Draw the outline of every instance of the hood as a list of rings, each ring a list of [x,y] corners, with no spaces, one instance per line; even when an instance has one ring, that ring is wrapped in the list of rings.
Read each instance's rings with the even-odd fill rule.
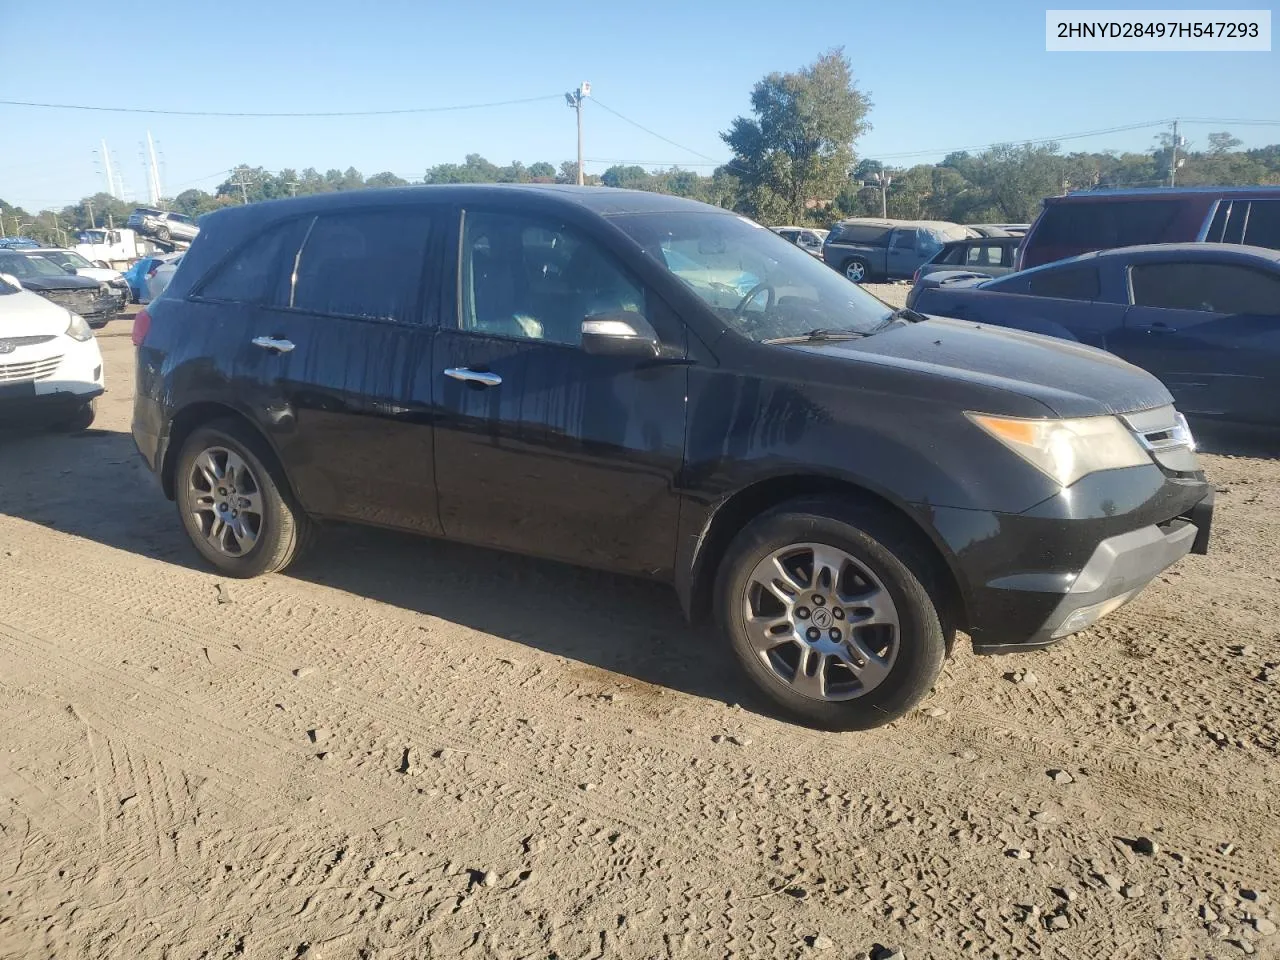
[[[11,294],[0,294],[0,340],[16,337],[65,334],[72,317],[69,311],[32,292],[23,289]]]
[[[18,277],[24,288],[33,291],[48,291],[89,289],[96,290],[99,286],[99,281],[80,276],[68,275],[60,276]]]
[[[932,374],[1014,393],[1041,402],[1056,416],[1077,417],[1129,413],[1173,403],[1171,396],[1162,383],[1149,373],[1105,351],[1074,342],[1016,330],[932,316],[924,321],[897,326],[861,340],[796,345],[801,349]]]

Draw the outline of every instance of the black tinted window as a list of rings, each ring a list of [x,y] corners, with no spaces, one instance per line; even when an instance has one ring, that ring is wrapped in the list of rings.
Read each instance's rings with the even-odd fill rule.
[[[1035,234],[1036,244],[1077,249],[1100,249],[1163,242],[1171,238],[1166,235],[1179,211],[1179,203],[1175,200],[1145,200],[1113,201],[1107,200],[1048,204]]]
[[[1244,243],[1252,245],[1280,249],[1280,200],[1253,200],[1250,205],[1247,225],[1244,232]]]
[[[561,224],[512,215],[468,211],[465,217],[462,258],[462,328],[469,331],[574,345],[580,343],[582,322],[587,316],[599,313],[631,311],[644,315],[643,289],[608,255],[593,242]]]
[[[265,303],[272,299],[282,280],[292,272],[294,259],[303,232],[310,223],[310,218],[300,221],[293,221],[270,228],[251,241],[221,266],[198,289],[196,295],[204,299],[245,303]]]
[[[887,246],[892,227],[860,224],[849,224],[838,228],[840,241],[875,246]]]
[[[406,322],[415,321],[430,226],[430,215],[424,210],[395,210],[317,216],[303,244],[289,305],[307,312]]]
[[[913,229],[895,231],[892,242],[892,247],[896,249],[914,250],[916,246],[917,232]]]
[[[1134,303],[1143,306],[1232,314],[1280,315],[1280,276],[1259,269],[1233,264],[1179,262],[1137,265],[1130,269]]]
[[[1095,267],[1088,266],[1059,269],[1050,269],[1031,275],[1028,282],[1028,293],[1037,296],[1075,300],[1094,300],[1099,296],[1100,288],[1098,272]]]

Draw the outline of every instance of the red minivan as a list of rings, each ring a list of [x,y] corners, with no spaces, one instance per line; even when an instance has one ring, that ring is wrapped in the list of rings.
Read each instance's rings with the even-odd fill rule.
[[[1147,244],[1196,241],[1238,243],[1280,249],[1280,186],[1165,188],[1085,191],[1044,199],[1042,210],[1020,246],[1014,268],[1020,270],[1101,249]]]

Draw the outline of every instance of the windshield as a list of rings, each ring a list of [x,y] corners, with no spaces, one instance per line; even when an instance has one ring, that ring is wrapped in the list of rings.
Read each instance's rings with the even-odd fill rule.
[[[0,258],[0,272],[9,273],[19,278],[60,277],[67,277],[67,272],[42,256],[9,255]]]
[[[716,313],[731,330],[756,341],[804,335],[813,330],[870,334],[893,314],[892,309],[779,235],[740,216],[693,212],[617,216],[612,221],[641,245],[644,251],[684,283]]]
[[[74,269],[90,268],[94,265],[79,254],[69,251],[52,251],[40,253],[41,256],[57,265]]]

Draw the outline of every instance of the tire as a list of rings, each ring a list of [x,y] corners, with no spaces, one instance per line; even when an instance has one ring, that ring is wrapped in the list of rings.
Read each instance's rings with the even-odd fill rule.
[[[853,258],[845,262],[843,272],[847,279],[859,284],[870,280],[870,271],[869,266],[866,261],[860,258]]]
[[[168,227],[164,226],[160,226],[156,231],[155,235],[157,240],[166,243],[170,242],[171,236]]]
[[[71,417],[51,425],[51,429],[57,432],[74,433],[83,432],[89,428],[96,418],[96,398],[80,406]]]
[[[247,579],[283,570],[303,552],[311,537],[313,524],[294,499],[278,462],[264,440],[241,422],[223,419],[197,428],[184,442],[177,458],[173,482],[174,498],[183,527],[198,552],[219,571],[231,577]],[[220,527],[213,521],[228,518]]]
[[[946,632],[939,612],[943,606],[931,591],[933,564],[914,548],[914,538],[898,520],[874,509],[823,498],[791,501],[759,516],[734,537],[717,571],[714,602],[718,624],[745,675],[787,715],[807,725],[830,730],[869,729],[887,724],[913,708],[932,688],[946,655]],[[847,563],[832,590],[823,590],[821,574],[816,592],[811,575],[787,609],[759,580],[760,570],[772,571],[771,558],[795,550],[783,564],[791,570],[789,585],[804,584],[805,555],[818,556],[803,545],[818,547],[826,558],[842,556]],[[841,650],[837,655],[806,647],[824,609],[827,614],[813,643]],[[820,608],[813,599],[814,592],[827,594]],[[754,629],[748,625],[748,614],[758,614]],[[769,621],[781,634],[760,627]],[[810,665],[801,680],[800,664]],[[779,616],[768,604],[787,611]],[[851,660],[863,665],[856,674]]]

